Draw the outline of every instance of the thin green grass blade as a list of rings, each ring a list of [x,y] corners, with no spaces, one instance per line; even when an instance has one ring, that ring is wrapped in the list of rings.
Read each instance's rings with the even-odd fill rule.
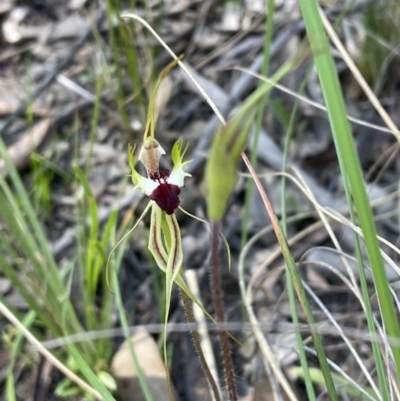
[[[7,228],[7,236],[0,232],[0,246],[2,250],[0,254],[0,262],[3,271],[12,282],[15,287],[41,319],[43,323],[52,331],[54,335],[61,335],[61,329],[57,322],[60,304],[59,299],[65,295],[65,287],[60,287],[58,283],[52,281],[53,275],[50,271],[45,268],[49,266],[46,261],[41,259],[42,254],[38,250],[40,246],[31,233],[23,220],[22,213],[13,199],[14,208],[11,208],[5,197],[0,196],[0,214]],[[69,327],[78,331],[81,327],[76,318],[71,304],[67,300],[66,302],[69,306],[70,319],[69,320]],[[13,266],[4,255],[9,255],[17,266]],[[57,272],[57,280],[61,281],[58,270]]]
[[[60,326],[57,324],[55,319],[51,315],[49,315],[43,306],[43,302],[40,298],[36,297],[26,288],[25,283],[22,282],[17,271],[7,261],[0,252],[0,264],[3,272],[10,280],[14,288],[16,288],[32,310],[36,312],[37,316],[41,319],[42,323],[46,325],[52,333],[56,336],[61,336],[62,332]]]
[[[246,155],[243,152],[242,157],[252,176],[261,195],[272,225],[284,258],[284,260],[289,270],[294,287],[301,306],[310,329],[311,335],[321,369],[325,378],[325,382],[331,401],[338,401],[338,397],[329,367],[321,338],[317,330],[315,322],[302,281],[296,265],[292,256],[285,236],[282,230],[271,203],[263,190],[261,183],[250,163]]]
[[[381,397],[383,401],[391,401],[389,390],[386,374],[383,364],[382,357],[378,343],[375,339],[378,338],[373,312],[370,300],[370,295],[365,274],[360,244],[360,240],[358,235],[354,232],[354,241],[357,261],[359,269],[361,289],[364,303],[364,309],[368,327],[368,330],[372,339],[371,343],[378,379]],[[352,222],[355,224],[356,220],[353,209],[351,199],[349,202],[350,206],[350,214]]]
[[[132,358],[135,368],[138,374],[138,378],[140,386],[145,397],[146,401],[154,401],[150,390],[144,374],[142,370],[135,351],[134,346],[131,340],[131,336],[128,323],[125,312],[121,294],[120,289],[118,283],[118,278],[117,271],[115,268],[112,272],[112,285],[113,291],[115,295],[119,318],[123,329],[125,339],[126,339]],[[122,252],[115,258],[115,265],[119,267],[119,262],[122,258]],[[126,242],[126,238],[125,240],[122,242]],[[121,247],[123,250],[124,246]]]
[[[12,371],[10,371],[7,376],[6,381],[5,395],[7,400],[10,401],[17,401],[15,388],[14,379],[14,375]]]
[[[99,256],[98,242],[99,228],[98,209],[96,200],[89,183],[87,177],[79,167],[74,164],[73,167],[75,174],[83,188],[84,192],[84,196],[81,214],[80,212],[82,229],[80,237],[81,245],[80,249],[82,254],[81,257],[81,270],[83,285],[83,301],[85,305],[85,313],[87,328],[93,331],[97,326],[97,319],[94,312],[94,306],[96,295],[96,291],[99,280],[99,272],[95,270],[96,261]],[[90,224],[88,230],[88,235],[86,235],[87,229],[87,214],[90,214]]]
[[[372,388],[364,386],[363,389],[365,393],[362,392],[358,389],[348,380],[342,376],[338,374],[333,374],[335,382],[339,384],[341,389],[342,393],[346,393],[348,396],[352,397],[351,399],[359,401],[372,401],[377,399],[376,395]],[[324,384],[324,379],[321,371],[315,368],[310,368],[310,371],[313,383],[318,384]],[[295,377],[303,377],[303,371],[299,367],[294,367],[289,369],[291,374]]]
[[[373,276],[376,291],[384,324],[388,335],[392,338],[400,338],[400,328],[399,323],[380,251],[376,230],[373,220],[373,216],[367,195],[359,159],[349,123],[346,117],[346,110],[335,65],[329,48],[329,44],[322,23],[316,0],[299,0],[300,6],[318,73],[323,94],[326,104],[329,118],[340,165],[343,181],[348,181],[350,193],[346,196],[353,199],[358,220],[363,232],[367,253]],[[393,356],[398,378],[400,374],[400,346],[392,345]]]
[[[105,268],[107,261],[107,256],[103,263],[104,264],[98,268],[102,270],[103,278],[102,286],[104,290],[101,302],[101,328],[111,328],[112,321],[113,320],[109,318],[112,316],[112,312],[114,301],[113,295],[109,289],[107,285],[107,272]],[[101,247],[104,251],[108,245],[112,241],[114,233],[116,229],[118,218],[119,213],[117,208],[112,211],[104,229],[103,236],[101,243]],[[121,245],[125,246],[126,242]]]
[[[41,256],[46,263],[48,271],[47,273],[51,278],[53,286],[61,292],[63,288],[62,282],[58,274],[58,270],[47,243],[47,239],[46,239],[35,211],[31,203],[26,190],[16,169],[9,156],[5,144],[0,136],[0,156],[5,162],[6,167],[9,174],[10,180],[14,188],[14,193],[0,174],[0,187],[14,212],[18,214],[19,217],[23,217],[21,220],[21,225],[23,221],[29,224],[29,230],[24,234],[28,236],[31,232],[32,238],[36,238],[37,251],[40,252]]]
[[[99,277],[94,270],[94,265],[98,254],[97,243],[99,228],[98,209],[96,200],[89,183],[87,177],[77,165],[73,165],[73,168],[76,175],[84,190],[85,202],[87,202],[90,219],[89,239],[85,241],[85,249],[86,253],[84,270],[85,274],[85,280],[87,287],[89,302],[91,303],[94,299]],[[83,225],[87,224],[84,220]]]
[[[101,101],[101,96],[103,85],[103,76],[98,76],[96,82],[95,101],[92,114],[90,134],[89,141],[89,149],[86,158],[85,167],[84,171],[86,176],[88,176],[92,159],[93,149],[97,133],[100,113]]]
[[[361,289],[364,305],[364,309],[369,332],[373,339],[378,338],[372,309],[370,300],[370,296],[365,275],[364,266],[361,249],[359,236],[354,233],[354,241],[360,279]],[[386,374],[383,364],[381,352],[378,344],[374,339],[371,343],[380,390],[380,395],[383,401],[389,401],[390,399],[389,389]],[[349,184],[346,179],[344,183],[347,201],[350,206],[350,215],[352,223],[356,225],[357,220],[354,211],[354,207],[352,199],[348,196],[351,192],[349,188]],[[348,12],[355,2],[355,0],[352,0],[346,5],[336,20],[334,26],[334,27],[338,27],[347,12]]]
[[[23,333],[19,332],[12,343],[9,359],[8,371],[6,379],[6,389],[5,391],[7,401],[16,401],[17,399],[15,389],[14,375],[13,370],[22,347],[24,338]],[[36,317],[35,311],[29,311],[22,320],[22,324],[28,329],[30,328],[34,321]]]
[[[124,76],[123,72],[124,68],[122,65],[120,57],[120,48],[121,44],[120,33],[122,24],[119,23],[116,27],[114,23],[115,18],[119,18],[120,8],[115,0],[106,0],[106,13],[108,25],[110,27],[109,34],[110,45],[116,69],[116,78],[118,86],[116,104],[117,102],[117,108],[125,126],[129,126],[129,118],[126,104],[124,100],[125,96],[124,91],[124,84],[123,80]]]
[[[78,350],[70,340],[67,344],[68,350],[70,354],[74,359],[79,367],[79,369],[86,378],[93,388],[99,392],[105,401],[116,401],[115,399],[107,389],[98,377],[93,371],[87,363],[85,359]]]
[[[261,75],[268,76],[268,73],[270,65],[270,51],[272,39],[274,15],[274,0],[268,0],[267,13],[267,17],[265,23],[265,29],[263,53],[264,57],[261,69]],[[257,111],[256,118],[254,138],[253,144],[252,146],[250,160],[253,166],[256,168],[259,139],[261,131],[264,114],[264,110],[269,92],[267,92],[263,99],[260,99]],[[253,189],[253,181],[248,179],[246,185],[244,214],[242,223],[241,246],[243,249],[247,238],[247,234],[250,215],[250,206],[251,196]]]
[[[119,8],[116,12],[120,20],[119,24],[119,32],[118,30],[119,39],[122,44],[122,51],[126,58],[126,67],[128,74],[128,76],[131,81],[132,89],[135,93],[134,92],[135,100],[135,104],[142,106],[144,102],[142,87],[142,82],[140,74],[140,67],[141,67],[139,62],[140,58],[136,49],[133,45],[135,42],[135,37],[131,34],[131,30],[126,30],[124,25],[125,21],[122,20],[120,16],[122,10]],[[136,8],[134,6],[129,8],[133,10]]]
[[[36,280],[45,281],[47,286],[47,291],[53,307],[56,311],[59,303],[58,298],[64,294],[65,290],[58,268],[48,246],[47,240],[42,229],[26,190],[16,169],[9,156],[5,144],[0,137],[0,155],[5,163],[13,189],[12,191],[5,179],[0,174],[0,188],[2,192],[0,196],[3,206],[0,210],[0,214],[4,218],[8,218],[8,228],[13,231],[13,239],[18,246],[20,251],[24,253],[34,268],[34,272],[32,274],[36,275]],[[81,327],[71,303],[67,301],[68,308],[69,326],[75,331],[80,331]],[[50,324],[48,327],[54,328],[55,324]],[[6,209],[12,215],[5,214]],[[54,316],[56,322],[57,312]],[[54,334],[60,334],[57,330]],[[35,311],[40,315],[39,310]]]
[[[289,301],[298,349],[299,357],[304,378],[307,394],[310,401],[316,400],[315,393],[308,363],[300,330],[299,321],[299,317],[297,313],[294,288],[290,275],[290,272],[286,264],[285,268],[287,288]],[[299,100],[296,98],[289,121],[286,134],[283,159],[282,164],[282,171],[285,172],[287,168],[287,164],[289,149],[292,137],[293,129],[295,118],[299,104]],[[285,236],[287,235],[286,212],[286,199],[285,195],[286,191],[286,176],[283,174],[281,185],[281,211],[282,217],[281,219],[282,229]],[[307,74],[300,87],[299,93],[302,93],[307,82],[308,78],[308,74]]]

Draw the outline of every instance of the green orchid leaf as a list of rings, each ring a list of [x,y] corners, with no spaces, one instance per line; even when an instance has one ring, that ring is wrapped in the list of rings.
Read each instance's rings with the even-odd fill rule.
[[[225,127],[220,127],[215,134],[212,144],[208,161],[206,167],[206,180],[208,192],[208,197],[207,201],[208,209],[208,214],[211,220],[218,221],[222,219],[226,209],[228,200],[237,182],[237,166],[241,152],[244,150],[254,117],[257,108],[252,108],[244,119],[240,113],[225,125]]]
[[[225,212],[228,200],[234,188],[237,181],[237,175],[236,171],[241,152],[244,150],[259,104],[263,97],[271,91],[273,87],[273,83],[278,82],[295,67],[301,63],[305,55],[295,55],[282,66],[271,78],[271,82],[264,83],[246,99],[240,107],[236,115],[223,127],[219,127],[216,132],[211,147],[208,161],[206,167],[206,182],[208,190],[208,215],[211,220],[217,221],[221,220]]]

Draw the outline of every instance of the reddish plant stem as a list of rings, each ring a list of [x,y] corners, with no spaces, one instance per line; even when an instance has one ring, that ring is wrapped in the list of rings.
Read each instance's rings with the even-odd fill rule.
[[[218,323],[224,323],[225,317],[222,293],[222,288],[220,270],[219,243],[219,222],[215,221],[211,221],[211,255],[210,259],[211,277],[211,289],[215,306],[216,319]],[[227,332],[222,329],[218,331],[220,342],[222,356],[230,401],[237,401],[237,394],[233,363],[230,350]]]
[[[208,365],[201,347],[200,338],[199,334],[196,330],[192,328],[192,324],[196,323],[195,319],[194,319],[192,306],[189,298],[184,291],[180,287],[180,295],[183,302],[183,306],[185,311],[186,318],[190,326],[190,331],[194,345],[199,357],[201,364],[203,370],[214,395],[215,401],[221,401],[220,393],[219,392],[218,387],[212,375]]]

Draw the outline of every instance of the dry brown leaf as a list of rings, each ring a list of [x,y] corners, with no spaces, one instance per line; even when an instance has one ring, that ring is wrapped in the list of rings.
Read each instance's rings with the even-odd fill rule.
[[[265,377],[265,378],[262,379],[258,381],[254,382],[254,393],[252,399],[254,401],[265,401],[275,399],[271,386],[269,379]],[[282,392],[282,399],[286,401],[288,398],[285,393]]]
[[[4,14],[8,12],[12,9],[13,5],[13,1],[11,0],[2,0],[0,4],[0,14]]]
[[[140,329],[133,335],[131,339],[135,348],[136,355],[154,400],[164,400],[168,399],[168,388],[164,362],[161,358],[157,344],[145,329]],[[118,388],[117,391],[118,396],[121,401],[132,401],[130,400],[140,401],[145,400],[139,382],[137,372],[126,340],[120,347],[114,357],[111,365],[113,374],[116,380]]]
[[[9,14],[6,18],[2,25],[2,33],[5,40],[9,43],[15,43],[21,40],[24,37],[21,33],[20,24],[25,18],[29,13],[29,7],[15,7]]]
[[[8,152],[9,156],[17,169],[20,170],[28,165],[30,155],[33,150],[37,149],[39,145],[43,142],[47,134],[51,124],[52,119],[48,118],[37,123],[22,136],[17,142],[13,144],[8,148]],[[0,158],[0,174],[5,178],[8,174],[4,160]]]
[[[4,101],[0,99],[0,115],[7,115],[15,113],[18,109],[18,105],[16,104],[12,104],[9,102]],[[34,105],[30,111],[34,116],[45,117],[43,116],[49,115],[50,111],[51,110],[41,107],[36,107]]]

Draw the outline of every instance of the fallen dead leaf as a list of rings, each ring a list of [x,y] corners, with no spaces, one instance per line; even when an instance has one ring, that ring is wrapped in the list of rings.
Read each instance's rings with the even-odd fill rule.
[[[3,115],[8,115],[14,113],[18,110],[18,105],[16,104],[10,104],[10,102],[6,102],[0,99],[0,116]],[[50,111],[49,109],[41,107],[36,107],[34,105],[30,111],[34,116],[43,117],[47,115],[49,115]]]
[[[13,1],[11,0],[2,0],[2,2],[0,4],[0,15],[8,12],[12,9],[13,3]]]
[[[164,362],[161,358],[157,344],[145,329],[140,329],[133,335],[131,339],[135,348],[136,355],[154,400],[164,400],[168,399],[168,388]],[[117,393],[120,401],[130,401],[133,399],[136,401],[144,401],[145,399],[140,386],[137,372],[126,340],[120,347],[114,356],[111,367],[118,386]]]
[[[20,24],[25,18],[29,13],[29,7],[17,7],[12,10],[5,20],[2,25],[2,31],[4,39],[9,43],[15,43],[21,40],[23,36],[21,33]]]
[[[17,169],[20,170],[28,165],[30,155],[33,150],[37,149],[39,145],[43,142],[47,134],[51,124],[52,119],[48,118],[37,123],[30,129],[15,143],[11,145],[8,149],[8,154]],[[4,159],[0,159],[0,173],[3,177],[7,177],[8,173]]]
[[[254,383],[254,392],[252,400],[255,401],[265,401],[275,399],[274,394],[271,387],[270,380],[266,377]],[[284,392],[282,395],[282,399],[286,401],[288,398]]]

